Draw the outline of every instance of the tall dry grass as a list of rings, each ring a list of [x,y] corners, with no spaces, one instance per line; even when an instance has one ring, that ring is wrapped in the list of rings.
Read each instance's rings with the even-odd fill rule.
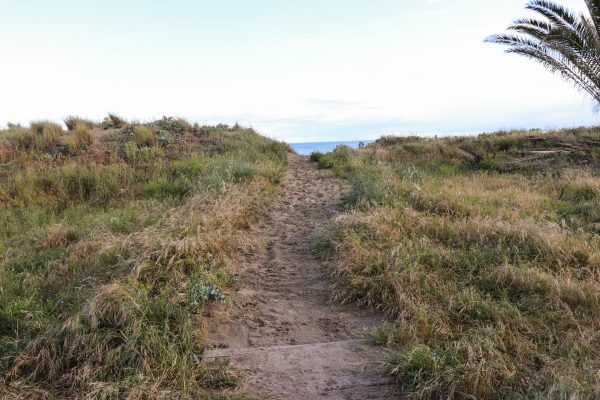
[[[331,168],[352,182],[345,201],[348,212],[331,222],[321,235],[316,246],[336,278],[338,300],[375,306],[391,314],[395,322],[375,330],[374,339],[392,350],[385,363],[411,398],[428,399],[448,398],[515,399],[592,399],[600,397],[600,335],[600,157],[600,130],[578,129],[544,133],[536,131],[488,134],[470,138],[382,138],[375,144],[359,151],[341,147],[332,153],[315,157],[322,167]]]

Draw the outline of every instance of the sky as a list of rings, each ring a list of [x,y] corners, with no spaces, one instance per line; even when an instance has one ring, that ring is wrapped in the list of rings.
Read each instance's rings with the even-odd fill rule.
[[[503,46],[483,43],[485,36],[503,31],[512,20],[529,14],[524,10],[525,0],[258,0],[82,1],[0,0],[0,126],[42,119],[59,120],[71,114],[100,120],[109,112],[141,121],[172,115],[207,124],[239,122],[273,138],[295,142],[371,139],[390,134],[461,134],[504,129],[551,128],[597,124],[600,116],[594,112],[594,104],[587,96],[529,59],[503,53]],[[583,0],[560,0],[575,10],[583,10]]]

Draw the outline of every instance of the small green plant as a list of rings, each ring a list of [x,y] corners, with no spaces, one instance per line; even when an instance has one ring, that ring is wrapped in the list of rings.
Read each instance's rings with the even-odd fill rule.
[[[201,305],[207,302],[214,301],[220,302],[225,300],[225,296],[220,289],[215,286],[208,284],[194,284],[191,288],[189,292],[188,299],[188,306],[193,309],[197,309]]]
[[[171,135],[168,131],[160,130],[156,136],[156,142],[157,142],[159,146],[166,146],[172,143],[172,137]]]
[[[163,116],[162,119],[153,122],[152,125],[156,126],[159,130],[163,130],[175,134],[180,134],[187,130],[191,130],[190,124],[186,121],[182,119],[170,117]]]

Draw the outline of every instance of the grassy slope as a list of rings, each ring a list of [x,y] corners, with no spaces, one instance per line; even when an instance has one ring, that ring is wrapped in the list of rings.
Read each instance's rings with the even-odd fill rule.
[[[288,146],[262,137],[249,129],[193,126],[184,121],[165,118],[145,125],[129,125],[115,117],[106,120],[106,130],[94,129],[88,121],[68,119],[69,132],[49,122],[33,123],[31,128],[12,127],[0,133],[0,397],[5,398],[181,398],[205,398],[205,388],[235,383],[224,370],[206,370],[197,361],[205,345],[201,314],[203,303],[223,300],[222,291],[233,282],[229,273],[235,266],[236,249],[248,242],[242,231],[267,206],[286,167]]]
[[[552,399],[600,398],[600,129],[576,129],[543,134],[537,131],[488,134],[473,138],[424,139],[383,137],[375,145],[355,151],[342,147],[327,155],[314,154],[311,158],[350,180],[353,187],[345,199],[349,211],[329,224],[317,243],[321,255],[330,262],[337,278],[339,299],[370,304],[394,314],[397,322],[373,332],[376,341],[393,349],[386,364],[413,398]]]

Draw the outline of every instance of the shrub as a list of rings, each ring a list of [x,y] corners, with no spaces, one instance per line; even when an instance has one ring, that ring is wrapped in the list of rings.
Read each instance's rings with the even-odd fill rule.
[[[312,152],[310,155],[310,161],[319,163],[322,158],[325,155],[321,152],[317,151],[316,152]]]
[[[156,136],[156,140],[159,146],[166,146],[172,143],[172,137],[168,131],[160,130]]]
[[[177,118],[163,116],[162,119],[153,122],[152,125],[156,127],[160,130],[163,130],[175,134],[180,134],[186,131],[192,130],[191,126],[186,120],[182,119],[175,119]]]
[[[190,289],[188,296],[188,306],[194,311],[201,305],[208,302],[221,301],[225,301],[225,296],[219,288],[213,285],[209,284],[194,284]]]

